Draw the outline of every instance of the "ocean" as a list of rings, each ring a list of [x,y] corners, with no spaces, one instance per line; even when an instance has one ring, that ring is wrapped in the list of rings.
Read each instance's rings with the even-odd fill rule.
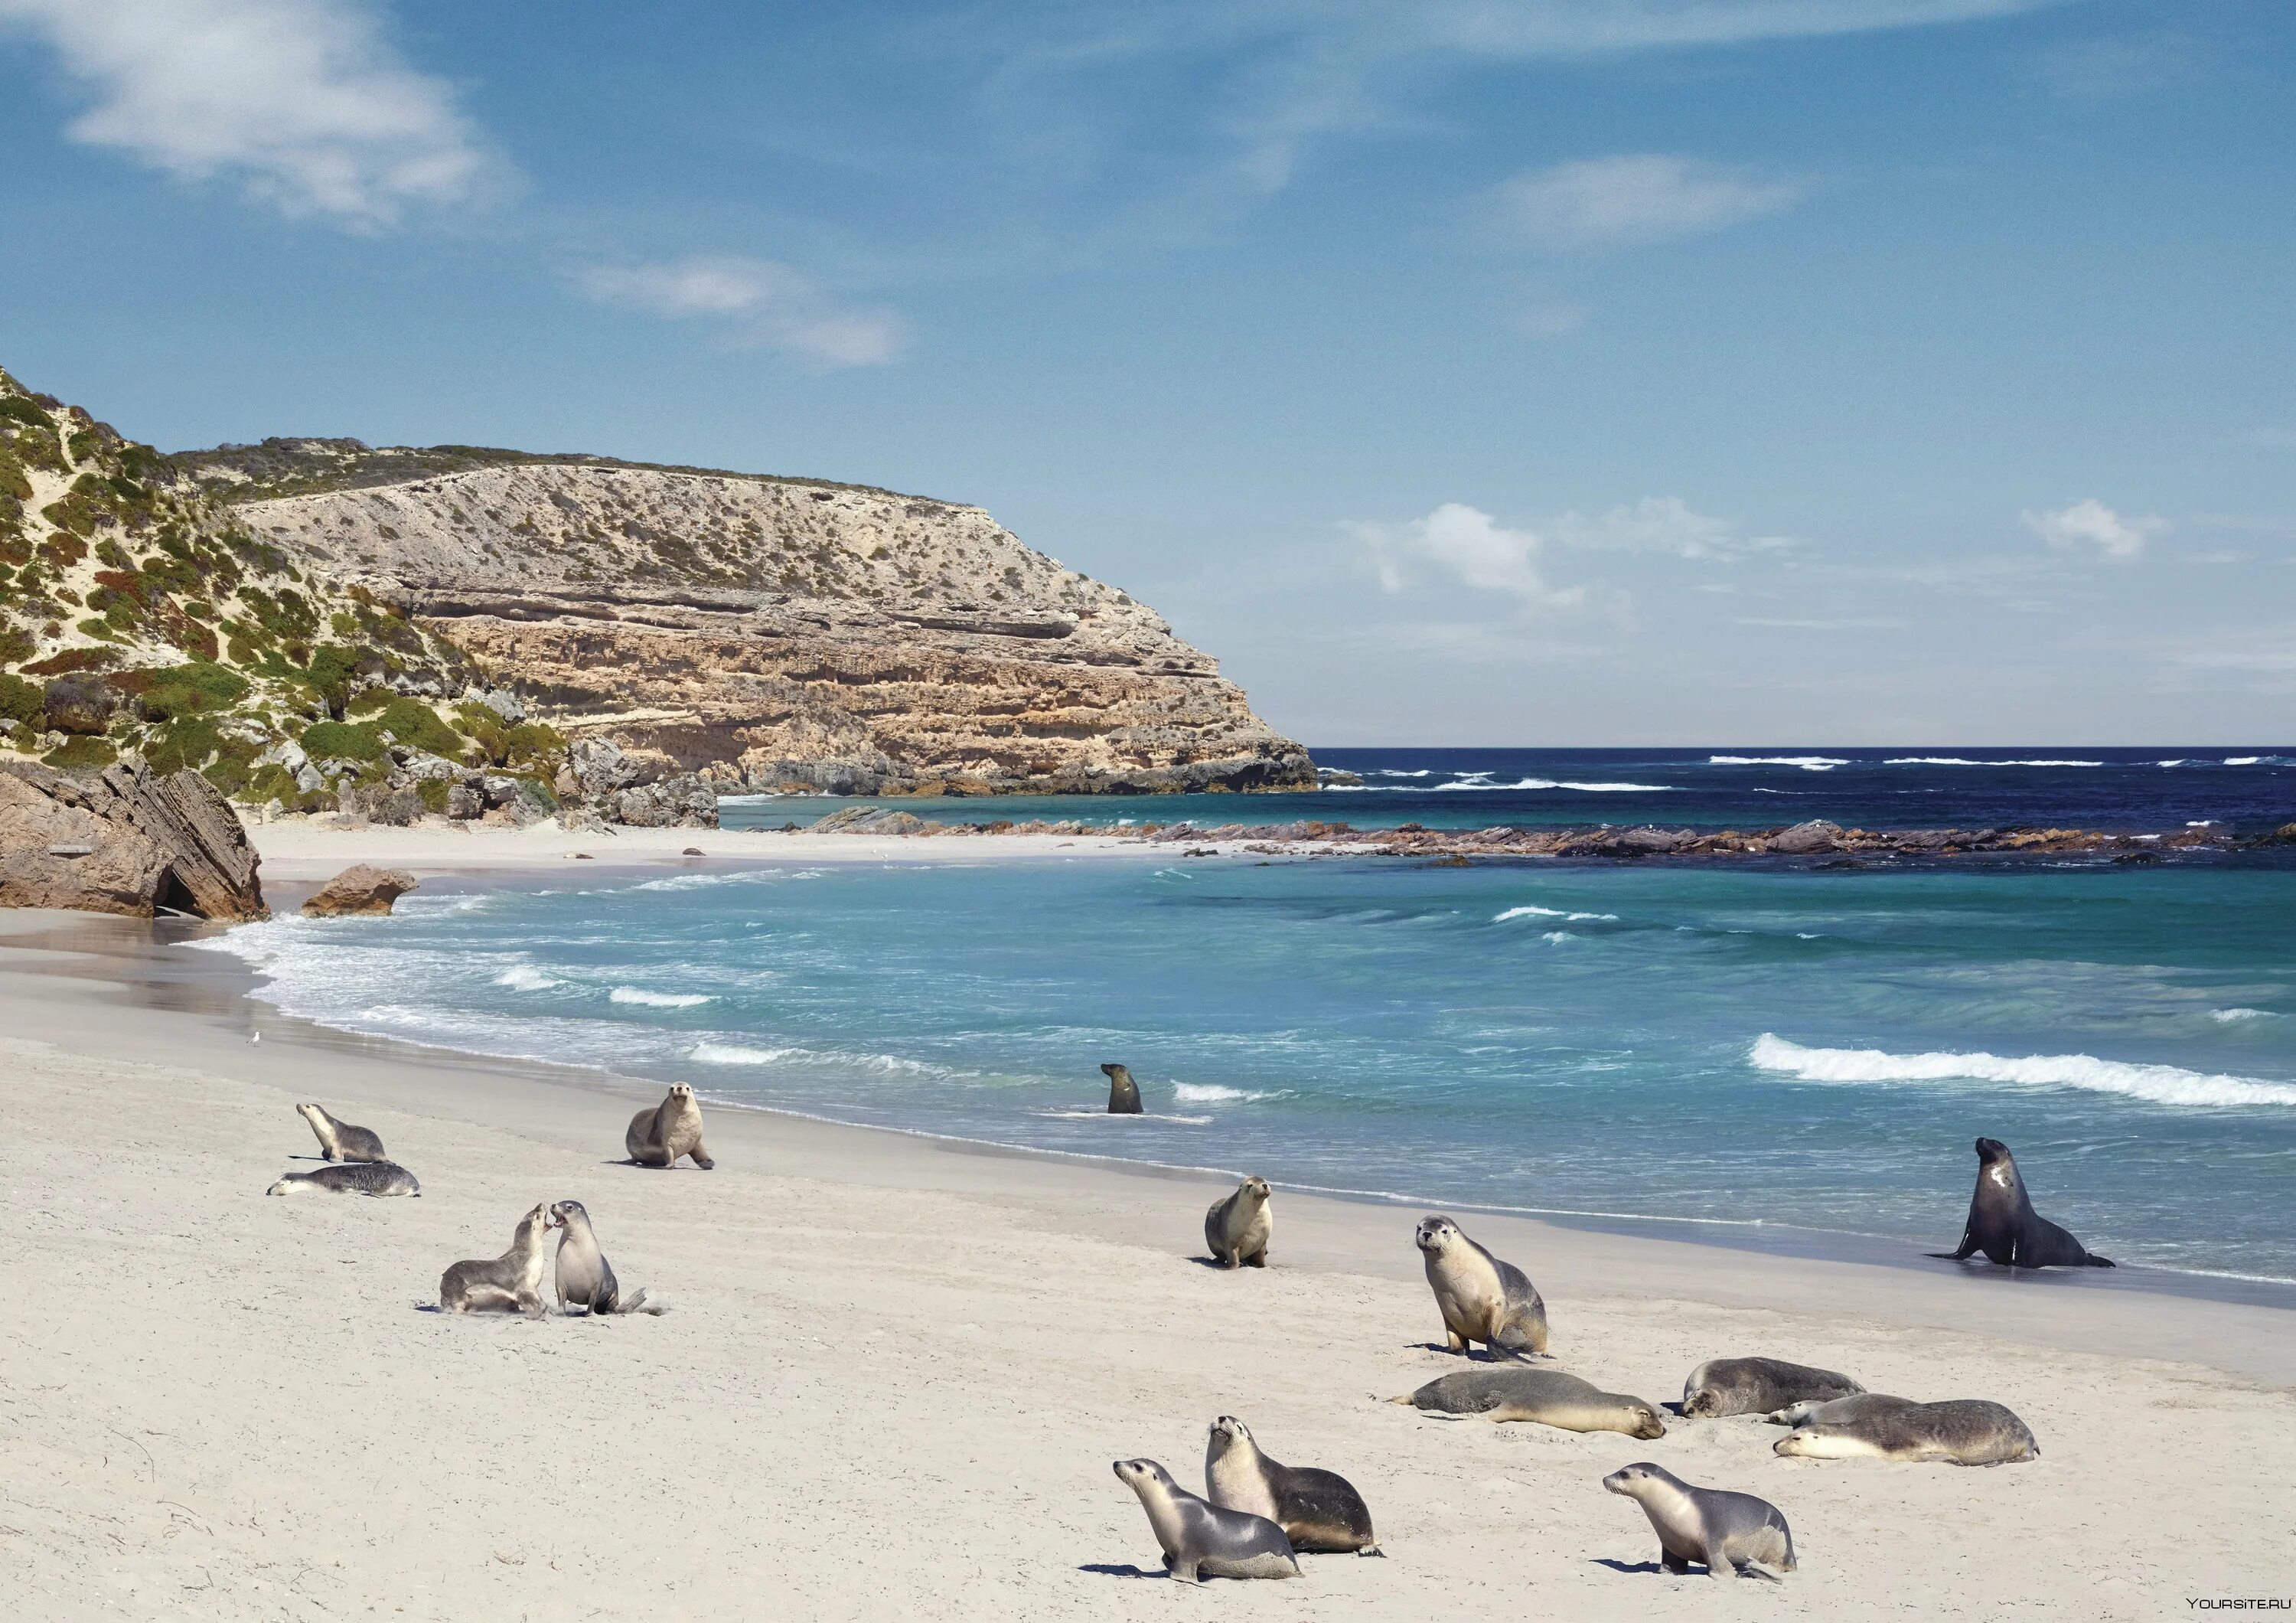
[[[1658,1222],[1730,1244],[1862,1236],[1884,1248],[1949,1249],[1960,1235],[1980,1133],[2011,1144],[2041,1210],[2120,1262],[2195,1278],[2296,1281],[2296,856],[2285,848],[2178,856],[2144,866],[2086,857],[1885,862],[1853,869],[1783,861],[1609,865],[1523,861],[1450,867],[1393,859],[998,861],[986,841],[974,860],[577,877],[488,889],[427,885],[387,920],[278,919],[220,938],[264,972],[259,998],[330,1026],[474,1051],[692,1081],[706,1099],[1015,1146],[1264,1174],[1280,1184],[1621,1224]],[[1303,795],[898,803],[933,817],[1192,820],[1770,826],[1818,816],[1872,827],[2054,825],[2152,832],[2215,820],[2246,835],[2296,820],[2296,750],[1317,751],[1365,785]],[[727,824],[780,827],[850,803],[787,798],[727,803]],[[1102,1061],[1130,1065],[1151,1114],[1108,1117]]]

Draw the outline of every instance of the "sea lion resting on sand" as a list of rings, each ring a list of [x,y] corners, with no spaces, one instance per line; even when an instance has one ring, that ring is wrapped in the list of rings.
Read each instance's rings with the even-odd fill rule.
[[[1144,1114],[1143,1106],[1136,1084],[1127,1067],[1118,1063],[1104,1063],[1100,1067],[1110,1079],[1111,1086],[1107,1114]]]
[[[544,1242],[553,1222],[548,1204],[539,1204],[521,1218],[510,1249],[498,1259],[459,1261],[446,1270],[439,1285],[440,1309],[452,1312],[515,1312],[539,1318],[545,1311],[539,1289],[547,1259]]]
[[[2038,1444],[2027,1424],[2004,1405],[1981,1399],[1922,1404],[1900,1401],[1895,1407],[1871,1402],[1874,1395],[1836,1401],[1850,1408],[1824,1405],[1774,1446],[1774,1452],[1783,1456],[1825,1459],[1878,1457],[1903,1462],[1939,1462],[1972,1466],[2025,1462],[2038,1457]]]
[[[1261,1453],[1245,1423],[1231,1416],[1221,1416],[1210,1426],[1206,1462],[1207,1497],[1216,1507],[1258,1515],[1280,1525],[1296,1552],[1380,1555],[1369,1513],[1360,1494],[1344,1478],[1325,1470],[1285,1466]]]
[[[1431,1214],[1417,1227],[1414,1241],[1423,1254],[1426,1275],[1446,1325],[1449,1349],[1467,1355],[1473,1342],[1482,1341],[1493,1356],[1545,1354],[1548,1345],[1548,1328],[1542,1298],[1524,1273],[1470,1239],[1447,1216]]]
[[[1114,1472],[1137,1493],[1163,1553],[1165,1565],[1172,1578],[1197,1584],[1206,1576],[1243,1578],[1282,1578],[1300,1576],[1294,1552],[1282,1527],[1264,1517],[1221,1508],[1182,1489],[1159,1462],[1146,1458],[1113,1462]]]
[[[625,1298],[608,1260],[599,1247],[586,1207],[576,1200],[556,1202],[551,1208],[554,1220],[562,1232],[555,1259],[555,1291],[562,1313],[580,1306],[593,1316],[639,1313],[659,1314],[668,1311],[666,1305],[648,1305],[644,1288]]]
[[[1206,1244],[1213,1258],[1231,1270],[1243,1265],[1265,1268],[1268,1244],[1272,1235],[1271,1189],[1266,1180],[1256,1175],[1245,1178],[1234,1191],[1209,1207],[1204,1229]]]
[[[1660,1563],[1668,1572],[1686,1573],[1692,1561],[1704,1562],[1711,1578],[1726,1581],[1735,1578],[1742,1568],[1774,1578],[1798,1569],[1791,1533],[1783,1513],[1762,1499],[1744,1493],[1694,1487],[1657,1464],[1637,1462],[1603,1478],[1605,1488],[1639,1502],[1661,1542]]]
[[[1960,1262],[1980,1249],[1994,1265],[2029,1269],[2053,1266],[2115,1267],[2114,1262],[2089,1252],[2070,1232],[2037,1215],[2009,1147],[1996,1139],[1980,1137],[1974,1146],[1980,1166],[1961,1243],[1956,1252],[1928,1255]]]
[[[1390,1402],[1412,1405],[1423,1411],[1458,1416],[1481,1415],[1494,1421],[1534,1421],[1578,1432],[1617,1431],[1643,1439],[1655,1439],[1666,1434],[1655,1405],[1632,1396],[1603,1392],[1580,1378],[1554,1368],[1519,1365],[1454,1372]]]
[[[690,1155],[698,1168],[714,1169],[714,1162],[703,1146],[701,1113],[689,1083],[673,1083],[660,1105],[636,1114],[626,1131],[626,1148],[629,1159],[636,1164],[668,1168],[673,1166],[681,1157]]]
[[[314,1190],[332,1192],[348,1192],[377,1197],[420,1196],[422,1190],[414,1176],[405,1168],[387,1160],[375,1159],[322,1167],[307,1173],[287,1173],[266,1190],[266,1194],[283,1196]]]
[[[1692,1372],[1685,1385],[1681,1408],[1684,1417],[1720,1417],[1770,1413],[1803,1401],[1824,1401],[1860,1393],[1866,1389],[1856,1380],[1835,1372],[1763,1357],[1709,1360]]]
[[[314,1131],[325,1160],[341,1162],[383,1162],[389,1158],[379,1136],[368,1129],[343,1123],[316,1103],[302,1103],[295,1106]]]

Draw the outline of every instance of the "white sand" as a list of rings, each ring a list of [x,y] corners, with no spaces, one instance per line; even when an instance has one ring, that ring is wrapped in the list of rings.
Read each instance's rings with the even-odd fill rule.
[[[1662,1402],[1706,1356],[1763,1353],[1849,1371],[1876,1390],[2005,1401],[2040,1437],[2038,1462],[1990,1470],[1779,1460],[1759,1421],[1678,1422],[1659,1441],[1430,1418],[1381,1402],[1452,1368],[1409,1237],[1417,1212],[1279,1192],[1273,1268],[1226,1275],[1194,1261],[1213,1182],[718,1108],[709,1115],[715,1173],[614,1166],[628,1113],[656,1092],[313,1033],[217,991],[217,954],[152,954],[146,926],[48,915],[0,916],[0,1202],[12,1264],[0,1362],[0,1597],[16,1618],[1054,1618],[2188,1617],[2188,1596],[2296,1594],[2296,1316],[2278,1310],[1953,1272],[1797,1261],[1471,1215],[1465,1225],[1541,1283],[1563,1368]],[[1222,1412],[1242,1415],[1275,1458],[1343,1471],[1366,1495],[1390,1560],[1308,1557],[1306,1581],[1181,1587],[1163,1580],[1146,1520],[1109,1462],[1145,1454],[1200,1485],[1205,1425]],[[602,1322],[447,1318],[422,1311],[448,1262],[501,1251],[528,1206],[582,1199],[622,1280],[674,1300],[670,1315]],[[1597,1479],[1637,1459],[1772,1499],[1792,1519],[1803,1568],[1781,1586],[1659,1574],[1644,1515]],[[310,1097],[376,1132],[424,1183],[418,1200],[261,1194],[316,1147],[291,1105]]]

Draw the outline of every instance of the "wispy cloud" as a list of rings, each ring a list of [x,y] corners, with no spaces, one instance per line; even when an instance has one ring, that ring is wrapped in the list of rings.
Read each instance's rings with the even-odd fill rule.
[[[2155,515],[2124,515],[2091,497],[2058,510],[2024,510],[2021,515],[2025,525],[2054,548],[2070,552],[2091,548],[2104,557],[2130,560],[2141,554],[2150,538],[2169,529],[2168,523]]]
[[[780,348],[828,367],[884,365],[898,353],[903,332],[899,317],[891,311],[843,307],[832,301],[812,279],[785,265],[757,258],[698,256],[648,264],[591,266],[576,273],[575,283],[589,298],[667,318],[712,321],[732,342]]]
[[[1650,497],[1592,515],[1571,512],[1554,522],[1555,538],[1571,546],[1594,549],[1666,554],[1689,560],[1733,562],[1755,553],[1783,550],[1794,545],[1787,537],[1749,536],[1734,522],[1697,512],[1677,497]]]
[[[411,208],[468,202],[489,177],[506,173],[442,81],[411,69],[387,41],[375,15],[357,0],[0,0],[0,28],[45,41],[88,103],[66,128],[72,140],[123,152],[185,181],[228,180],[291,215],[330,217],[359,229],[394,227]]]
[[[1502,527],[1489,514],[1462,503],[1446,503],[1423,517],[1398,524],[1353,522],[1343,526],[1370,550],[1382,589],[1398,594],[1428,575],[1453,580],[1473,589],[1510,597],[1525,611],[1571,608],[1585,603],[1584,587],[1556,589],[1547,584],[1538,564],[1546,540],[1535,531]]]
[[[1650,243],[1722,229],[1780,211],[1803,195],[1800,184],[1676,154],[1628,154],[1566,162],[1518,176],[1496,187],[1491,200],[1491,214],[1505,234],[1544,250],[1580,251]]]
[[[2038,77],[2056,95],[2076,102],[2116,100],[2194,82],[2205,77],[2210,65],[2210,53],[2199,40],[2183,33],[2163,32],[2136,36],[2094,38],[2065,44],[2044,54],[2037,62]]]

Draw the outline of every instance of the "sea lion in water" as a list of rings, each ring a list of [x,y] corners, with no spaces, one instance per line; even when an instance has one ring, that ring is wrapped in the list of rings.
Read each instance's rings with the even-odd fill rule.
[[[1956,1252],[1928,1255],[1960,1262],[1980,1249],[1995,1265],[2028,1269],[2052,1266],[2114,1267],[2113,1261],[2088,1252],[2072,1234],[2037,1215],[2009,1148],[1996,1139],[1980,1137],[1973,1145],[1980,1165],[1963,1238]]]
[[[1379,1554],[1369,1512],[1359,1493],[1344,1478],[1325,1470],[1284,1466],[1261,1453],[1245,1423],[1231,1416],[1222,1416],[1210,1425],[1206,1462],[1207,1498],[1218,1508],[1257,1515],[1280,1525],[1295,1552]]]
[[[1245,1578],[1282,1578],[1300,1576],[1295,1554],[1283,1528],[1262,1516],[1221,1508],[1182,1489],[1160,1463],[1144,1458],[1113,1462],[1114,1473],[1136,1492],[1151,1522],[1172,1578],[1199,1584],[1204,1576]]]
[[[548,1204],[539,1204],[521,1218],[510,1249],[497,1259],[457,1261],[441,1276],[439,1306],[451,1312],[519,1312],[532,1317],[542,1317],[545,1308],[538,1289],[547,1261],[544,1241],[553,1221]]]
[[[389,1158],[380,1138],[369,1129],[343,1123],[316,1103],[302,1103],[295,1106],[314,1131],[325,1160],[340,1162],[384,1162]]]
[[[1774,1445],[1774,1452],[1783,1456],[1824,1459],[1877,1457],[1905,1462],[1939,1461],[1970,1466],[2019,1462],[2037,1458],[2040,1450],[2029,1427],[2005,1405],[1984,1400],[1958,1400],[1886,1407],[1876,1405],[1841,1420],[1814,1419],[1805,1421]]]
[[[1468,1355],[1473,1342],[1482,1341],[1493,1356],[1544,1354],[1548,1347],[1548,1327],[1542,1298],[1525,1273],[1472,1240],[1447,1216],[1431,1214],[1418,1226],[1414,1240],[1423,1257],[1426,1275],[1446,1324],[1449,1350]]]
[[[1242,1265],[1265,1268],[1268,1244],[1272,1235],[1271,1189],[1265,1179],[1255,1175],[1245,1178],[1234,1192],[1210,1206],[1205,1222],[1205,1242],[1213,1258],[1231,1270]]]
[[[1763,1357],[1710,1359],[1693,1372],[1685,1385],[1680,1413],[1686,1417],[1720,1417],[1770,1413],[1799,1402],[1828,1400],[1865,1392],[1861,1383],[1836,1372]]]
[[[1104,1063],[1100,1067],[1110,1079],[1111,1085],[1107,1114],[1144,1114],[1139,1091],[1127,1066],[1117,1063]]]
[[[388,1160],[375,1159],[325,1166],[306,1173],[287,1173],[266,1190],[266,1194],[283,1196],[312,1190],[357,1193],[373,1197],[421,1196],[420,1185],[413,1174],[405,1168]]]
[[[671,1168],[683,1157],[690,1155],[697,1166],[707,1171],[715,1166],[703,1144],[701,1110],[689,1083],[674,1083],[660,1106],[640,1111],[633,1117],[626,1132],[626,1149],[630,1161],[641,1165]]]
[[[619,1281],[597,1242],[586,1209],[580,1202],[565,1199],[550,1207],[554,1223],[562,1231],[555,1260],[555,1291],[562,1313],[580,1306],[592,1315],[640,1313],[660,1314],[667,1308],[647,1306],[647,1290],[641,1289],[627,1298],[621,1296]]]
[[[1389,1400],[1432,1413],[1462,1416],[1480,1415],[1496,1421],[1535,1421],[1577,1432],[1617,1431],[1645,1440],[1666,1435],[1655,1405],[1632,1396],[1603,1392],[1580,1378],[1554,1368],[1516,1365],[1456,1372],[1423,1385],[1409,1396]]]
[[[1637,1462],[1602,1479],[1608,1491],[1637,1500],[1660,1539],[1660,1563],[1669,1572],[1687,1573],[1693,1561],[1703,1562],[1713,1578],[1734,1579],[1742,1568],[1773,1578],[1798,1569],[1791,1533],[1784,1515],[1775,1506],[1753,1495],[1693,1487],[1655,1463]]]

